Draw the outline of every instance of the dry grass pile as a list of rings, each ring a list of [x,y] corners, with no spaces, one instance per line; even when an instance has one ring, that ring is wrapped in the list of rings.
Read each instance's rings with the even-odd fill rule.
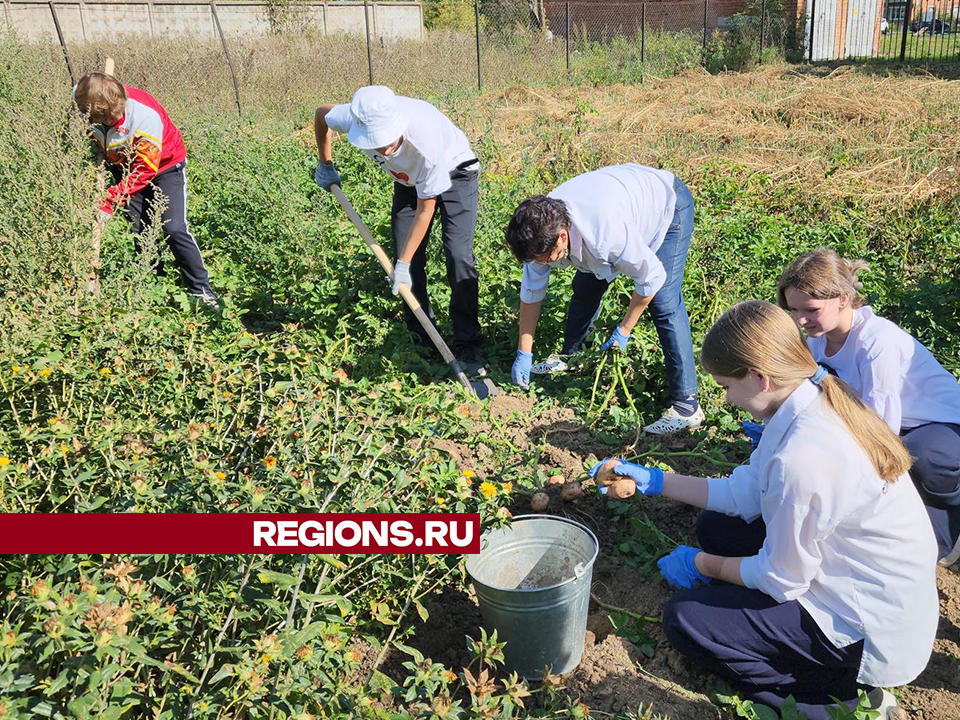
[[[633,161],[666,166],[691,179],[717,160],[806,188],[819,196],[854,197],[870,202],[915,202],[958,194],[960,181],[960,82],[927,75],[879,76],[865,69],[844,69],[827,74],[812,69],[778,64],[749,73],[711,75],[701,70],[636,86],[540,88],[513,87],[490,95],[473,124],[477,133],[487,133],[498,151],[496,171],[507,173],[519,167],[550,166],[561,147],[570,161],[584,169],[610,163]]]

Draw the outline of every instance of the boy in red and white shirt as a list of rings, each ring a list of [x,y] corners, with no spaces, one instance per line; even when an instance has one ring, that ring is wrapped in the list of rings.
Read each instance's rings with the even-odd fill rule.
[[[209,285],[209,278],[196,241],[188,229],[186,214],[187,190],[186,170],[187,158],[182,136],[158,101],[143,90],[124,86],[113,76],[97,72],[85,74],[74,89],[73,98],[79,110],[88,117],[97,158],[106,162],[116,181],[100,204],[101,218],[106,222],[118,209],[125,208],[134,232],[140,234],[144,229],[154,202],[162,196],[167,201],[161,217],[163,230],[188,292],[212,307],[219,308],[218,298]]]

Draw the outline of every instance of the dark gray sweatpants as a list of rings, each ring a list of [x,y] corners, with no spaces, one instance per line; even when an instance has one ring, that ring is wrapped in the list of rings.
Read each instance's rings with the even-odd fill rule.
[[[150,184],[131,198],[126,208],[132,231],[139,235],[150,221],[153,204],[159,193],[167,199],[162,215],[162,229],[181,275],[185,287],[190,294],[217,297],[210,286],[208,273],[203,262],[197,242],[188,230],[186,213],[187,199],[186,162],[182,162],[156,176]],[[162,259],[157,270],[162,273],[163,267]]]
[[[447,276],[451,291],[449,312],[453,328],[454,352],[462,348],[479,346],[481,341],[478,314],[478,277],[473,249],[478,207],[478,164],[465,169],[456,169],[451,173],[452,187],[436,198],[441,222],[441,233],[446,259]],[[399,254],[399,245],[406,241],[415,216],[417,201],[416,189],[395,182],[392,209],[392,227],[394,262]],[[428,316],[432,316],[427,289],[426,264],[426,250],[433,219],[426,235],[410,264],[412,291]],[[405,319],[409,330],[423,336],[422,328],[409,308],[405,308]]]
[[[951,551],[960,536],[960,424],[933,423],[913,428],[900,434],[911,456],[915,459],[910,474],[926,506],[938,543],[938,557],[943,557]]]

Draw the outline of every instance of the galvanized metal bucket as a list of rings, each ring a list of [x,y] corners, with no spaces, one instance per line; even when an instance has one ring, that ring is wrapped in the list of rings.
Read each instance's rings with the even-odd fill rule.
[[[487,630],[497,629],[499,640],[507,642],[504,652],[506,670],[516,672],[526,679],[539,679],[547,669],[556,675],[572,671],[581,661],[584,645],[593,566],[599,550],[597,538],[588,528],[569,519],[546,515],[528,515],[515,518],[511,526],[486,532],[481,538],[481,552],[468,558],[465,568],[472,579]]]

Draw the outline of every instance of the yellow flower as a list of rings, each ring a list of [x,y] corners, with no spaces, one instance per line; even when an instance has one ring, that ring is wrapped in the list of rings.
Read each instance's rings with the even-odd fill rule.
[[[467,469],[469,470],[464,470],[463,473],[464,477],[471,479],[475,476],[475,472],[472,470]]]
[[[220,481],[224,481],[227,477],[226,473],[219,471],[215,473],[215,477]]]
[[[481,493],[486,499],[490,499],[496,495],[497,491],[496,487],[492,483],[484,481],[480,486],[479,489]]]
[[[112,370],[109,367],[105,367],[100,369],[100,371],[99,371],[101,375],[108,375],[112,374]]]
[[[512,492],[513,487],[512,482],[507,481],[501,484],[503,492],[508,493]]]
[[[21,369],[21,366],[17,365],[13,365],[12,367],[12,371],[15,373],[19,373]]]
[[[0,458],[0,468],[2,468],[6,467],[10,465],[11,461],[8,457],[4,456],[3,456],[1,457]]]
[[[69,446],[65,445],[66,444],[62,444],[58,447],[62,453],[66,453],[70,450]]]
[[[39,375],[42,377],[48,377],[51,373],[52,375],[52,370],[48,368],[44,368],[40,370]]]
[[[271,469],[275,467],[277,463],[277,459],[272,456],[266,456],[263,460],[263,464],[267,469]]]
[[[445,498],[441,497],[436,497],[435,501],[437,505],[443,505],[445,502]]]

